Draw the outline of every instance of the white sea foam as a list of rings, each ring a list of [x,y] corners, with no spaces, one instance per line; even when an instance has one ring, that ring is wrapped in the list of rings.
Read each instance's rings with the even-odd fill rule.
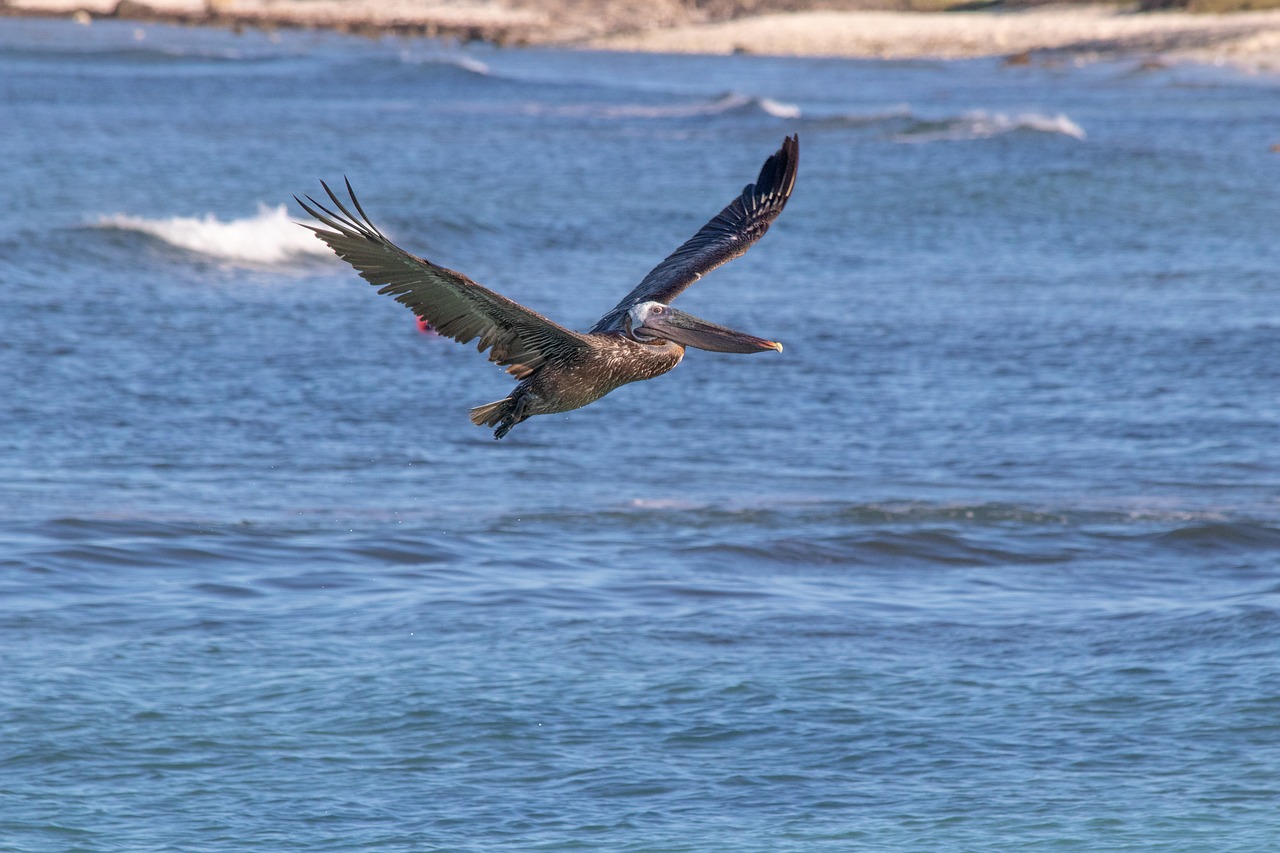
[[[770,99],[729,92],[714,98],[680,103],[652,105],[627,104],[603,106],[595,105],[578,105],[550,107],[534,104],[526,106],[525,112],[531,114],[546,114],[568,117],[594,117],[612,119],[687,119],[732,114],[762,113],[776,118],[801,119],[801,109],[795,105]]]
[[[152,219],[124,214],[103,215],[96,223],[97,227],[147,234],[180,249],[228,261],[253,264],[276,264],[301,256],[325,256],[330,254],[328,248],[309,231],[298,226],[289,216],[284,204],[273,207],[259,203],[257,216],[223,222],[210,213],[202,217],[176,217]]]
[[[492,76],[492,72],[489,66],[480,60],[464,55],[429,54],[425,55],[417,54],[406,50],[401,52],[400,58],[403,63],[409,65],[437,65],[451,67],[480,76]]]
[[[796,119],[801,118],[801,111],[799,106],[767,98],[761,98],[756,101],[757,106],[763,111],[777,118]]]
[[[936,121],[922,121],[895,137],[898,141],[911,143],[981,139],[1016,131],[1029,131],[1059,134],[1082,140],[1086,138],[1085,130],[1064,114],[1047,115],[1036,113],[1025,113],[1014,115],[976,110],[958,117]]]
[[[765,98],[761,98],[735,93],[727,93],[714,99],[662,106],[620,106],[605,108],[603,114],[609,117],[664,118],[686,118],[734,113],[761,112],[778,118],[797,119],[802,115],[798,106]]]

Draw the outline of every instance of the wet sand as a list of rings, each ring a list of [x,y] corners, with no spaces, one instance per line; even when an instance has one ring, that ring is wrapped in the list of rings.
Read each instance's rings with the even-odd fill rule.
[[[1133,12],[1124,7],[1099,5],[1042,6],[1008,11],[933,12],[857,11],[800,11],[716,20],[675,0],[317,0],[41,0],[0,0],[0,14],[72,16],[84,23],[103,17],[233,26],[330,28],[372,34],[392,32],[484,40],[500,44],[552,44],[608,50],[721,54],[741,51],[759,54],[908,59],[919,58],[960,59],[997,55],[1028,62],[1040,55],[1072,58],[1078,62],[1124,55],[1178,62],[1230,63],[1253,70],[1280,71],[1280,10],[1215,15],[1180,12]]]

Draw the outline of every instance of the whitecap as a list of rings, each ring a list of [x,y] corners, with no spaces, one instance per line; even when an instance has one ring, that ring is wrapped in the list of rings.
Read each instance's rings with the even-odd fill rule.
[[[801,118],[801,110],[798,106],[784,102],[732,92],[728,92],[713,98],[675,103],[651,105],[629,104],[607,105],[576,105],[560,107],[545,107],[535,104],[527,105],[525,112],[532,114],[547,114],[569,117],[588,117],[612,119],[686,119],[739,114],[760,114],[792,120]]]
[[[957,117],[935,121],[921,120],[895,137],[897,141],[914,143],[940,141],[959,141],[988,138],[1016,131],[1029,131],[1064,135],[1080,140],[1087,138],[1083,128],[1064,114],[1046,115],[1038,113],[1024,113],[1013,115],[976,109]]]
[[[756,97],[733,92],[727,92],[713,99],[680,104],[649,108],[649,117],[660,118],[677,118],[731,114],[765,114],[776,118],[797,119],[801,118],[801,109],[795,105],[767,98]]]
[[[751,109],[754,100],[748,96],[732,93],[727,93],[714,99],[663,105],[619,105],[600,108],[600,115],[610,118],[646,118],[653,119],[686,118],[708,116]]]
[[[400,57],[402,63],[408,65],[433,65],[444,66],[462,71],[478,76],[493,76],[491,69],[488,64],[469,56],[436,54],[422,55],[406,50],[401,52]]]
[[[801,119],[801,113],[800,106],[767,98],[758,98],[755,104],[760,110],[776,118],[793,119]]]
[[[123,214],[101,216],[95,224],[99,228],[134,232],[148,235],[183,250],[228,261],[253,264],[277,264],[299,256],[328,256],[329,249],[309,231],[296,224],[288,215],[285,205],[271,206],[259,204],[257,216],[223,221],[211,214],[198,218],[181,216],[155,219]]]

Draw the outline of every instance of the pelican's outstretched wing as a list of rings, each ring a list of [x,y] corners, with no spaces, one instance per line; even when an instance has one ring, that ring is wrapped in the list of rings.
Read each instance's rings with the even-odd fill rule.
[[[506,367],[515,378],[523,379],[547,361],[559,361],[588,346],[584,336],[567,329],[457,273],[406,252],[391,243],[368,219],[347,181],[347,191],[358,217],[322,181],[322,186],[340,213],[335,213],[307,196],[308,204],[294,197],[305,211],[328,227],[305,225],[372,284],[381,286],[379,293],[390,294],[432,325],[436,331],[465,344],[479,337],[478,351],[489,349],[490,360]]]
[[[692,283],[719,266],[741,255],[763,235],[785,206],[795,183],[798,163],[798,135],[786,138],[781,148],[765,162],[755,183],[747,185],[739,196],[678,249],[658,265],[616,306],[599,320],[592,331],[599,332],[621,329],[626,315],[633,305],[649,301],[667,304]]]

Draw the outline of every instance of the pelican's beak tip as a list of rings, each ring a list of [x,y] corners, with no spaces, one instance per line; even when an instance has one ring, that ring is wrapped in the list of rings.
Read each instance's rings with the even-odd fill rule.
[[[769,347],[779,352],[783,352],[783,345],[779,342],[769,342]]]

